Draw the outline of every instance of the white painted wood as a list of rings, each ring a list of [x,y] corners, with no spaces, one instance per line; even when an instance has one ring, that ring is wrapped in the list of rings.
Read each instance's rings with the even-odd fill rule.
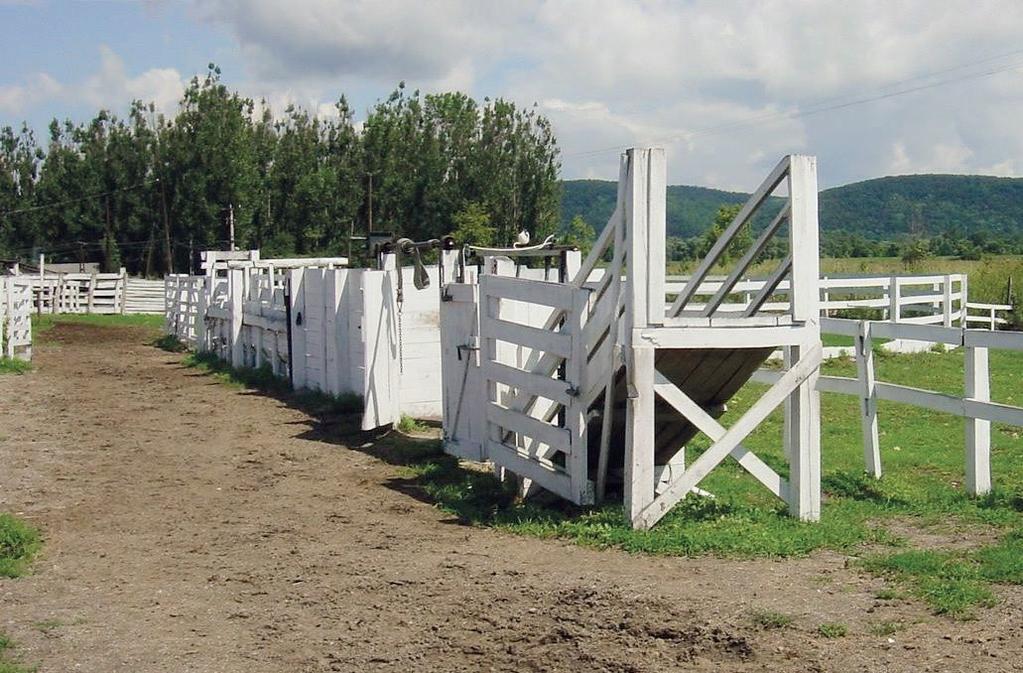
[[[861,325],[861,330],[855,341],[855,353],[860,391],[861,428],[862,432],[865,467],[866,472],[876,478],[882,477],[882,467],[879,444],[879,436],[877,414],[877,397],[874,367],[874,357],[871,330],[871,323],[864,321]]]
[[[966,422],[966,488],[971,495],[982,495],[988,493],[991,489],[990,459],[991,441],[991,421],[977,418],[968,418]],[[990,402],[990,386],[988,348],[966,347],[965,384],[965,399],[980,402]]]
[[[652,148],[645,151],[647,164],[646,179],[639,186],[645,190],[647,243],[646,258],[646,295],[647,323],[651,325],[662,324],[666,315],[664,303],[665,294],[666,252],[666,192],[667,186],[665,154],[663,148]]]
[[[727,431],[721,424],[673,384],[655,371],[655,392],[713,441],[719,441]],[[775,495],[785,501],[789,499],[789,483],[753,453],[739,443],[729,454],[745,469]]]
[[[627,395],[626,446],[624,481],[624,505],[626,514],[633,527],[648,527],[656,521],[643,517],[654,501],[654,466],[655,394],[654,390],[655,348],[640,345],[629,349],[627,356]]]
[[[703,261],[699,265],[673,303],[669,312],[671,316],[679,315],[713,267],[718,261],[735,235],[753,213],[769,196],[789,172],[791,158],[785,157],[779,163],[764,182],[759,186],[712,247]]]

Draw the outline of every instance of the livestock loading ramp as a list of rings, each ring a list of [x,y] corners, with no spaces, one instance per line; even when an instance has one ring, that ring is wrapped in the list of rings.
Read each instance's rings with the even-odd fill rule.
[[[622,156],[617,206],[592,251],[566,284],[504,276],[500,262],[488,263],[475,284],[453,272],[445,274],[441,315],[446,450],[462,457],[491,460],[504,474],[520,477],[525,494],[539,487],[582,505],[604,498],[608,480],[620,476],[627,514],[635,527],[650,527],[729,455],[803,519],[818,519],[820,503],[819,397],[814,388],[820,365],[817,200],[815,159],[796,155],[783,158],[726,229],[684,285],[665,287],[665,163],[662,149],[633,149]],[[700,286],[762,204],[777,191],[785,191],[786,205],[737,259],[713,295],[697,301]],[[730,428],[716,421],[725,405],[777,347],[787,353],[782,377]],[[744,438],[784,402],[788,475],[781,475],[741,444]],[[732,290],[774,236],[788,229],[788,252],[754,296],[737,301]],[[684,447],[698,432],[707,435],[713,444],[688,465]],[[446,268],[458,269],[451,250]],[[788,278],[788,290],[780,293],[777,286]],[[602,270],[595,267],[610,255],[610,263]],[[775,309],[784,298],[786,311]],[[763,310],[769,299],[775,311]]]

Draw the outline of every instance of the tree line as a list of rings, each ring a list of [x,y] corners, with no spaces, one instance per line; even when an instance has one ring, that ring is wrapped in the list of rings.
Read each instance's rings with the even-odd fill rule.
[[[481,238],[483,243],[510,244],[523,228],[537,239],[555,231],[560,211],[559,150],[549,121],[532,108],[523,110],[503,99],[476,101],[461,93],[420,94],[401,85],[370,109],[361,126],[344,96],[338,100],[334,117],[320,118],[295,105],[276,117],[264,100],[258,103],[226,87],[212,63],[205,76],[192,79],[174,115],[158,114],[153,105],[134,100],[124,120],[104,110],[87,123],[52,120],[43,144],[28,126],[0,128],[0,258],[29,260],[42,251],[53,261],[101,261],[105,270],[126,266],[132,274],[151,275],[187,271],[200,249],[226,249],[232,225],[237,248],[261,248],[264,256],[345,255],[360,248],[350,237],[364,235],[370,228],[420,240],[451,234]]]

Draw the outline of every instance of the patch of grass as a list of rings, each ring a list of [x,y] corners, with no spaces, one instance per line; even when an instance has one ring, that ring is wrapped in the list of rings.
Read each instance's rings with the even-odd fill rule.
[[[34,623],[34,627],[41,632],[47,635],[56,630],[66,625],[62,620],[51,618]]]
[[[0,673],[33,673],[38,669],[35,667],[29,667],[22,664],[12,656],[12,652],[15,648],[14,641],[0,631]]]
[[[766,629],[779,629],[788,627],[794,622],[793,617],[777,611],[766,609],[755,609],[750,611],[750,618],[754,625]]]
[[[872,623],[869,628],[871,633],[877,636],[890,636],[905,628],[903,623],[896,621],[884,621]]]
[[[77,324],[107,327],[145,327],[155,329],[162,329],[165,319],[163,315],[155,314],[50,314],[32,314],[33,333],[43,333],[51,329],[58,324]]]
[[[0,357],[0,374],[12,374],[21,375],[31,371],[32,367],[31,363],[16,358]]]
[[[152,345],[163,350],[174,353],[181,353],[187,351],[187,345],[180,340],[176,335],[166,334],[153,341]]]
[[[402,432],[408,434],[425,433],[429,428],[425,424],[414,418],[406,414],[402,414],[399,422],[396,427]]]
[[[846,625],[841,623],[823,623],[818,626],[817,632],[820,636],[826,638],[838,638],[845,637],[848,633],[848,629]]]
[[[194,368],[211,376],[219,382],[232,387],[254,389],[287,400],[314,416],[339,415],[361,412],[363,408],[363,401],[360,396],[353,394],[333,395],[319,391],[307,390],[294,390],[287,379],[275,375],[269,364],[258,368],[235,368],[212,353],[189,353],[182,362],[187,367]]]
[[[874,572],[884,575],[913,595],[924,600],[938,613],[961,619],[974,618],[976,607],[990,607],[998,603],[990,585],[994,583],[1023,584],[1023,535],[1016,531],[1004,537],[998,544],[970,551],[913,550],[887,555],[874,555],[863,560],[864,566]]]
[[[38,531],[23,521],[9,514],[0,513],[0,577],[17,577],[23,575],[28,565],[40,547],[41,541]]]

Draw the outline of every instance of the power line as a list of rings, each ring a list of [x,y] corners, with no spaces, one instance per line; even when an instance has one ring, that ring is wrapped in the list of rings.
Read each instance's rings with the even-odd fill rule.
[[[916,86],[889,91],[885,90],[922,80],[930,79],[940,75],[962,70],[1023,53],[1023,49],[1009,52],[945,69],[916,76],[888,84],[876,90],[882,92],[856,97],[854,93],[822,99],[805,107],[786,112],[775,112],[726,123],[668,137],[653,141],[654,144],[664,144],[686,139],[711,135],[721,132],[781,119],[792,119],[805,117],[904,95],[960,82],[983,78],[1023,67],[1023,61],[1015,61],[1009,64],[995,68],[944,79]],[[564,157],[588,156],[625,149],[632,145],[618,145],[608,147],[565,154]],[[823,105],[832,101],[844,101],[831,105]]]
[[[155,178],[133,185],[115,189],[106,192],[91,194],[71,199],[12,210],[0,213],[0,216],[6,216],[36,211],[61,206],[111,195],[122,192],[129,191],[160,182],[160,178]]]

